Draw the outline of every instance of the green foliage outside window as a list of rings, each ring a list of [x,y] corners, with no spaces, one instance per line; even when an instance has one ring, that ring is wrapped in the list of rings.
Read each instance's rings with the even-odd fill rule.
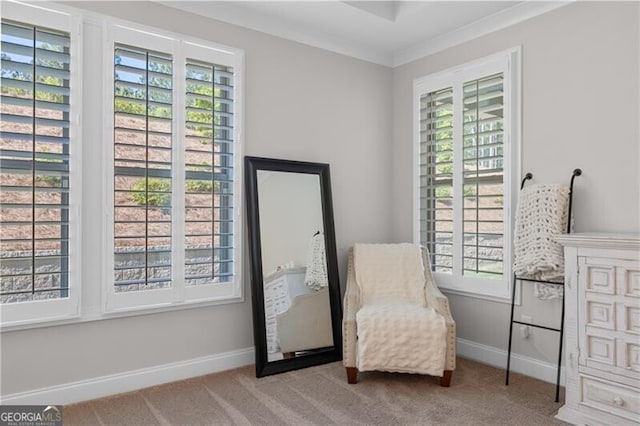
[[[140,205],[157,206],[169,206],[171,199],[171,183],[169,179],[150,178],[138,180],[132,187],[135,192],[131,195],[135,203]]]
[[[436,195],[436,198],[452,198],[452,187],[437,187],[435,191]],[[467,185],[464,188],[463,193],[465,197],[475,196],[476,192],[474,187]]]
[[[215,181],[197,180],[187,180],[186,185],[187,191],[191,192],[210,193],[215,189],[215,192],[218,192],[220,187],[220,182]]]
[[[169,206],[171,199],[171,183],[168,179],[152,178],[138,180],[132,187],[133,192],[132,198],[135,203],[139,205],[158,206]],[[211,193],[212,191],[219,192],[220,186],[220,182],[203,180],[187,180],[186,187],[188,192],[207,193]]]

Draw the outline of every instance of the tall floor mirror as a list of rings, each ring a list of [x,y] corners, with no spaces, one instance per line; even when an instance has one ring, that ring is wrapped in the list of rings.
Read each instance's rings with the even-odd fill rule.
[[[251,268],[254,335],[257,377],[269,375],[339,360],[342,356],[341,341],[341,303],[338,273],[329,168],[328,164],[250,157],[245,157],[246,189]]]

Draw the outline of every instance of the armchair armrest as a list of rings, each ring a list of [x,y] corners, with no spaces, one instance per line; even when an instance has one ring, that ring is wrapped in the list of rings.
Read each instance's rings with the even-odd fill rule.
[[[456,363],[456,325],[451,313],[448,299],[440,290],[437,286],[433,278],[428,250],[422,246],[422,251],[425,279],[425,291],[428,306],[433,307],[435,311],[444,317],[447,330],[447,337],[445,370],[454,370]]]
[[[354,258],[353,252],[353,248],[350,248],[348,254],[348,262],[347,283],[343,306],[344,309],[342,326],[343,344],[343,363],[345,367],[356,367],[357,336],[356,319],[356,314],[360,307],[360,302],[359,289],[356,282],[355,273],[353,262]]]
[[[426,296],[428,305],[432,307],[440,314],[446,318],[452,318],[449,305],[448,298],[442,293],[434,282],[432,278],[427,279],[425,286]],[[430,272],[428,276],[431,276]]]

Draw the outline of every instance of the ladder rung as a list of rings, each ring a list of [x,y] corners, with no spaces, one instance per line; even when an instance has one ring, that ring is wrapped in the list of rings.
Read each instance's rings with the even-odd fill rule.
[[[539,328],[548,330],[553,331],[559,332],[562,330],[558,329],[540,325],[523,322],[514,320],[512,323]]]
[[[515,276],[516,280],[531,282],[543,283],[548,284],[564,286],[564,282],[551,281],[534,279],[525,277],[521,277]]]

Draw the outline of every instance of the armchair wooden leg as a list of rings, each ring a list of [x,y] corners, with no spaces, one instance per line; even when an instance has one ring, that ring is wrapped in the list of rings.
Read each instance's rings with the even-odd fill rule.
[[[440,383],[441,387],[449,387],[450,385],[451,380],[453,371],[451,370],[444,370],[443,375],[440,379]]]
[[[355,367],[346,367],[347,377],[349,385],[350,384],[356,384],[357,382],[358,369]]]

